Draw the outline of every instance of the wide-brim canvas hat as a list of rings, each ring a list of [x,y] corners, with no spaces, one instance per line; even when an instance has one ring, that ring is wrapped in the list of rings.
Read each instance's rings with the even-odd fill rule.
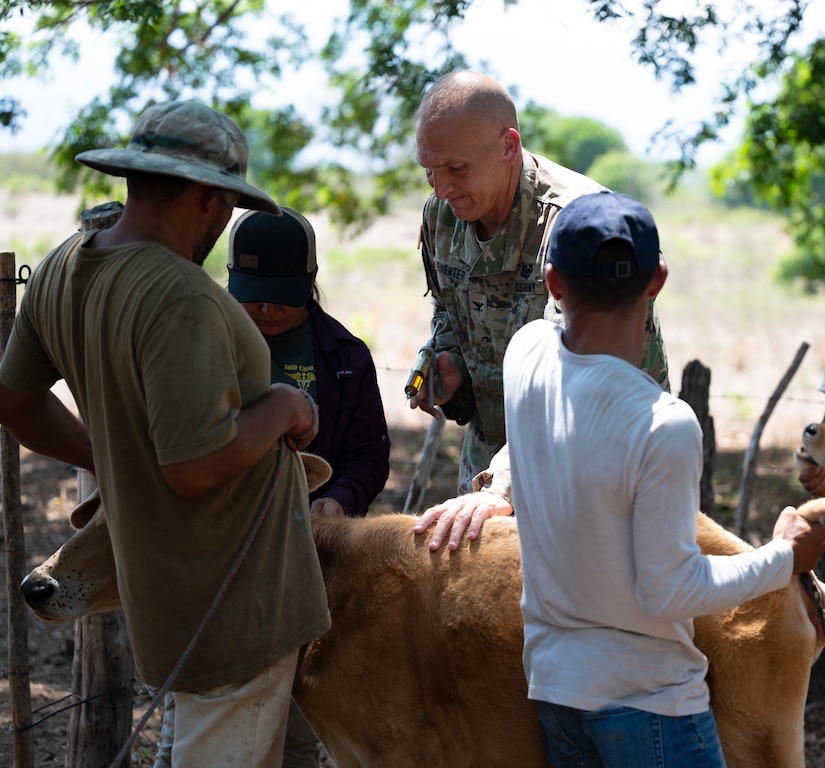
[[[238,218],[230,231],[228,251],[228,291],[241,303],[256,302],[269,303],[295,307],[304,307],[310,298],[317,265],[315,234],[310,222],[297,211],[282,205],[282,215],[278,217],[265,213],[250,211]]]
[[[239,194],[238,207],[280,214],[280,207],[269,196],[246,181],[248,162],[248,146],[244,134],[234,121],[216,110],[196,102],[169,102],[148,107],[139,118],[126,148],[89,150],[76,155],[75,160],[96,170],[115,176],[124,176],[133,171],[173,176]]]

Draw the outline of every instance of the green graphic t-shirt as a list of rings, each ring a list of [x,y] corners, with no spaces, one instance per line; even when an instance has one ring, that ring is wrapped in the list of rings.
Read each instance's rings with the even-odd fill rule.
[[[271,383],[285,383],[290,384],[306,392],[318,403],[317,386],[312,335],[312,322],[310,316],[298,326],[278,336],[265,336],[271,355]]]

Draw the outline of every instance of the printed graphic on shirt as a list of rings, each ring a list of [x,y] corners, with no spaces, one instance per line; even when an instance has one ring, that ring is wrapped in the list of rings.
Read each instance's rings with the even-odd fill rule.
[[[308,393],[318,405],[316,368],[313,347],[311,322],[307,321],[299,326],[275,337],[266,337],[271,354],[271,383],[286,383]]]
[[[316,368],[314,362],[310,355],[310,359],[302,362],[283,362],[273,360],[271,368],[272,380],[290,384],[309,394],[318,405]]]
[[[309,393],[310,387],[316,380],[316,377],[314,365],[301,365],[294,363],[289,363],[283,366],[283,370],[286,375],[295,382],[295,385],[302,391]]]

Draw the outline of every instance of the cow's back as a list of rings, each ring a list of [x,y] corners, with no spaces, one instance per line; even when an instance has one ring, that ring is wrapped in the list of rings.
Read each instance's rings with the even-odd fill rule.
[[[457,552],[427,550],[428,536],[411,533],[415,518],[400,514],[362,520],[321,520],[313,523],[333,620],[331,631],[310,645],[296,681],[295,696],[341,768],[407,766],[499,768],[514,766],[547,766],[535,706],[528,699],[522,664],[523,629],[520,610],[521,574],[517,531],[514,518],[488,519],[477,542],[463,541]],[[817,648],[815,631],[807,617],[797,581],[788,586],[729,611],[695,619],[696,644],[708,656],[711,699],[728,765],[732,768],[803,766],[803,713],[810,668]],[[703,553],[729,555],[752,548],[705,516],[700,514],[696,529]]]
[[[478,540],[470,542],[465,538],[456,552],[428,550],[426,535],[417,536],[411,531],[416,519],[406,515],[389,515],[358,520],[334,519],[312,521],[332,617],[332,630],[309,645],[295,685],[295,698],[340,767],[441,766],[485,768],[546,766],[535,704],[529,701],[522,664],[523,629],[520,608],[521,578],[517,530],[513,518],[488,519]]]

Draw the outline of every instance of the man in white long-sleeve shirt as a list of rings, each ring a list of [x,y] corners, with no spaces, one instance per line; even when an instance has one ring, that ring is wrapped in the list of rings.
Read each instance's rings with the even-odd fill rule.
[[[504,359],[505,410],[515,511],[518,519],[523,563],[524,659],[530,698],[538,701],[548,758],[553,765],[694,768],[725,766],[705,681],[708,661],[693,643],[693,617],[729,608],[789,583],[792,574],[813,568],[824,547],[822,526],[810,524],[789,507],[780,514],[771,542],[753,552],[732,556],[703,556],[695,541],[702,461],[701,430],[689,405],[667,393],[639,367],[648,299],[655,298],[666,281],[667,267],[660,259],[658,232],[649,211],[627,195],[605,192],[578,197],[559,214],[548,249],[546,279],[565,316],[565,329],[542,319],[528,324],[513,336]]]

